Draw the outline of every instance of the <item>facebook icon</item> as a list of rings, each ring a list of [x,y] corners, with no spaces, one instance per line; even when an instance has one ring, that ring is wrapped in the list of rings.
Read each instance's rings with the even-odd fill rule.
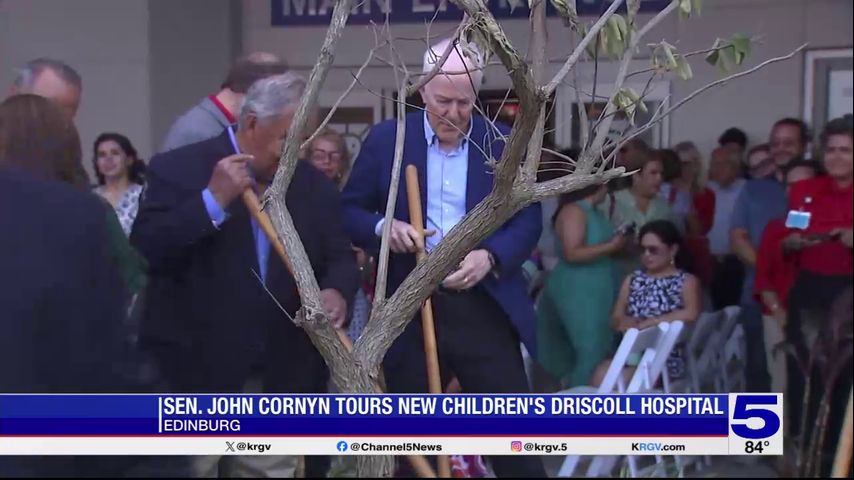
[[[344,441],[339,441],[337,444],[337,450],[340,452],[346,452],[348,448],[348,444]]]

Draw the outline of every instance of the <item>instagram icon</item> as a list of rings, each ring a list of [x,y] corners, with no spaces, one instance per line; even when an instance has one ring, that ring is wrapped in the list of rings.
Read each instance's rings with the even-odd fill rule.
[[[514,452],[521,452],[522,450],[522,442],[520,441],[512,441],[511,444],[511,450]]]

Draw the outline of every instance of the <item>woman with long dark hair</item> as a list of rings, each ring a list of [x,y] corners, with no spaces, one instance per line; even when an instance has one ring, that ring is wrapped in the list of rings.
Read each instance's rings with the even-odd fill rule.
[[[112,205],[121,224],[125,235],[129,235],[138,210],[140,196],[143,189],[145,164],[138,156],[135,148],[126,136],[116,133],[102,133],[95,141],[93,147],[93,167],[99,184],[94,191]]]

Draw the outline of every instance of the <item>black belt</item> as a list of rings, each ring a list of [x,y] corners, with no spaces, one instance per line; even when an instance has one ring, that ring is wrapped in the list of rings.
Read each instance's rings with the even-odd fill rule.
[[[440,285],[437,289],[437,294],[443,295],[458,296],[474,294],[481,292],[479,284],[467,290],[462,290],[450,289]]]

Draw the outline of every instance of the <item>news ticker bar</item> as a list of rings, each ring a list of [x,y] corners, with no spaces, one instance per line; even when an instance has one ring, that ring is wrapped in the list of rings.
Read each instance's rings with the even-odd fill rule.
[[[755,441],[731,438],[684,438],[664,437],[630,438],[597,437],[577,438],[543,437],[531,438],[509,437],[427,438],[390,438],[383,437],[337,438],[277,438],[265,437],[243,438],[239,437],[173,438],[120,437],[106,438],[39,437],[18,437],[14,438],[0,438],[0,455],[288,455],[560,455],[759,455],[783,455],[783,439],[759,440]]]

